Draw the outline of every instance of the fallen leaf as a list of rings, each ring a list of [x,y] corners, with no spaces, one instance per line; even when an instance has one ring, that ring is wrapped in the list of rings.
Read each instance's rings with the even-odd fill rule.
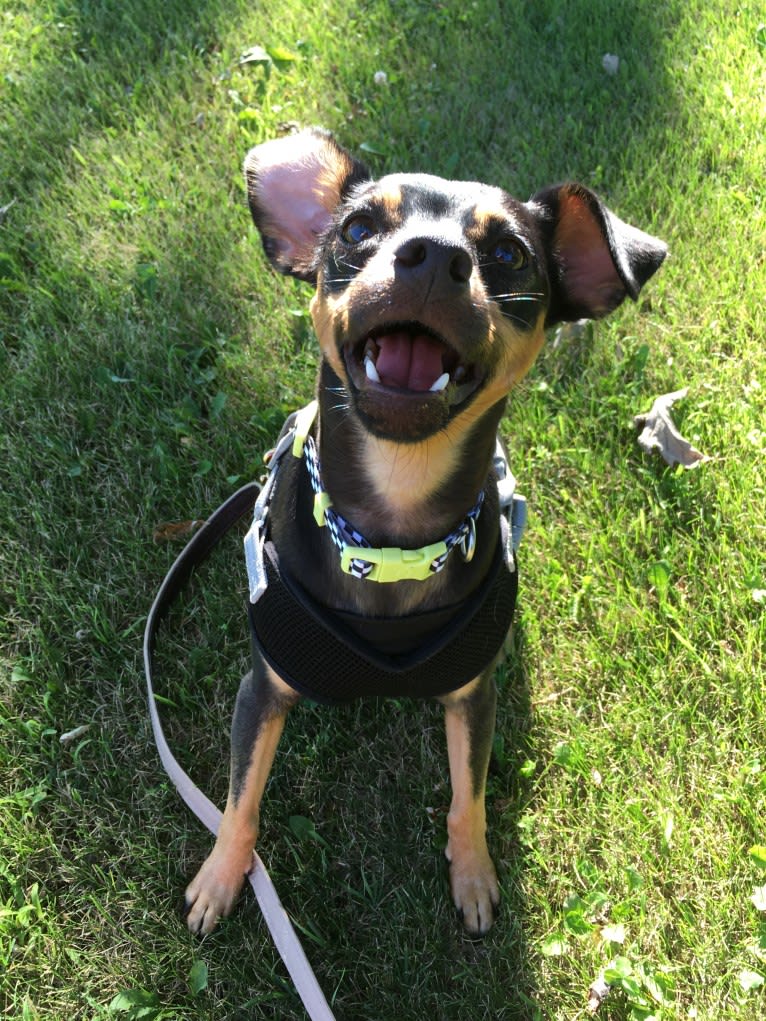
[[[90,728],[90,724],[84,724],[60,735],[59,740],[62,745],[67,745],[71,743],[79,737],[86,733]]]
[[[14,197],[10,202],[5,205],[0,206],[0,224],[4,220],[10,210],[15,204],[18,200]]]
[[[744,969],[737,974],[738,981],[743,991],[747,993],[766,984],[766,978],[759,973]]]
[[[678,431],[670,416],[670,409],[676,400],[684,398],[688,392],[688,388],[684,389],[663,395],[655,400],[649,413],[634,416],[634,424],[643,429],[638,438],[638,444],[648,453],[658,450],[666,462],[671,466],[680,465],[687,469],[695,467],[700,463],[710,458],[695,449]]]
[[[153,539],[156,543],[182,539],[192,534],[200,527],[205,524],[205,519],[195,519],[188,521],[163,523],[156,526],[153,532]]]
[[[595,1014],[608,996],[610,991],[610,986],[605,980],[603,976],[599,976],[590,987],[587,1006],[587,1010],[589,1014]]]
[[[602,939],[605,941],[622,945],[625,942],[626,934],[625,926],[621,924],[603,926],[600,931]]]
[[[367,142],[362,142],[359,146],[360,150],[368,154],[378,156],[384,156],[387,154],[382,149],[371,143]]]
[[[239,65],[249,65],[262,66],[268,72],[271,68],[273,62],[272,58],[264,47],[256,45],[249,48],[239,57]]]

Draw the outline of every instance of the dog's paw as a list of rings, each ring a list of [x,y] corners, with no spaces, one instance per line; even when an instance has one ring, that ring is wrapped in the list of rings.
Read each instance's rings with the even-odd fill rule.
[[[453,901],[462,919],[463,925],[470,936],[477,937],[485,935],[493,924],[495,913],[500,901],[500,891],[494,866],[488,852],[479,850],[462,856],[452,855],[448,846],[447,855],[450,866],[450,883]]]
[[[224,851],[216,846],[185,891],[185,908],[187,924],[192,933],[206,935],[212,931],[220,918],[231,913],[253,862],[252,850],[244,854],[233,854],[230,850]]]

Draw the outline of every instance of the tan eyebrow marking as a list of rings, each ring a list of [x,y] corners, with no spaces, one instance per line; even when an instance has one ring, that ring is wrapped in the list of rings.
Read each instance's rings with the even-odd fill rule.
[[[491,204],[475,205],[471,211],[472,222],[466,227],[466,235],[475,242],[491,233],[493,229],[500,230],[507,224],[507,216],[502,206]]]
[[[401,188],[394,185],[387,185],[385,189],[379,190],[373,193],[372,199],[375,204],[379,204],[383,209],[388,219],[394,224],[400,223],[402,219],[402,210],[403,200]]]

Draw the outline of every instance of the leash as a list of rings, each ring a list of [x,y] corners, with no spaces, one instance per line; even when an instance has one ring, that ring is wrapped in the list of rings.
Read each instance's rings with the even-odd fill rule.
[[[153,689],[153,657],[159,625],[177,596],[189,579],[193,570],[205,560],[215,546],[240,519],[251,513],[261,488],[254,482],[242,487],[221,505],[191,539],[170,568],[152,604],[145,627],[143,648],[149,710],[155,741],[162,764],[181,797],[202,823],[215,835],[223,814],[193,782],[174,757],[164,735]],[[307,959],[299,940],[259,855],[254,850],[252,867],[247,877],[252,887],[270,933],[311,1021],[334,1021],[334,1017]]]

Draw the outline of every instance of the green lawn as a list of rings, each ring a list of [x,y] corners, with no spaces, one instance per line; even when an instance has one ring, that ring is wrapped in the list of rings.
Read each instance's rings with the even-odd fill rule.
[[[179,544],[152,542],[157,524],[203,517],[242,481],[255,477],[286,413],[310,397],[316,365],[306,286],[271,274],[246,210],[240,165],[247,148],[291,122],[329,126],[378,171],[409,168],[501,184],[524,199],[542,184],[573,177],[597,189],[620,216],[666,239],[672,255],[639,300],[594,329],[555,336],[512,401],[503,427],[530,511],[513,654],[498,676],[502,698],[487,809],[505,900],[496,926],[482,943],[466,941],[452,912],[442,854],[449,796],[441,715],[436,706],[382,701],[329,712],[305,705],[291,715],[266,797],[261,852],[340,1021],[571,1021],[585,1017],[589,986],[611,962],[615,989],[595,1016],[610,1021],[647,1018],[755,1021],[766,1016],[766,889],[766,813],[766,699],[763,658],[766,629],[766,12],[758,2],[725,0],[358,0],[7,0],[0,21],[0,1014],[11,1019],[300,1019],[305,1018],[252,899],[204,943],[190,937],[178,913],[183,890],[211,843],[163,778],[146,717],[140,648],[145,612]],[[199,576],[165,634],[160,665],[167,732],[181,760],[220,805],[225,797],[229,714],[247,652],[240,547],[234,538]],[[662,392],[690,388],[673,412],[682,430],[710,459],[694,471],[674,470],[639,449],[632,420]],[[147,1006],[128,1009],[124,990],[145,990]],[[292,816],[310,818],[319,837],[310,838]],[[615,75],[601,65],[605,53],[620,57]]]

